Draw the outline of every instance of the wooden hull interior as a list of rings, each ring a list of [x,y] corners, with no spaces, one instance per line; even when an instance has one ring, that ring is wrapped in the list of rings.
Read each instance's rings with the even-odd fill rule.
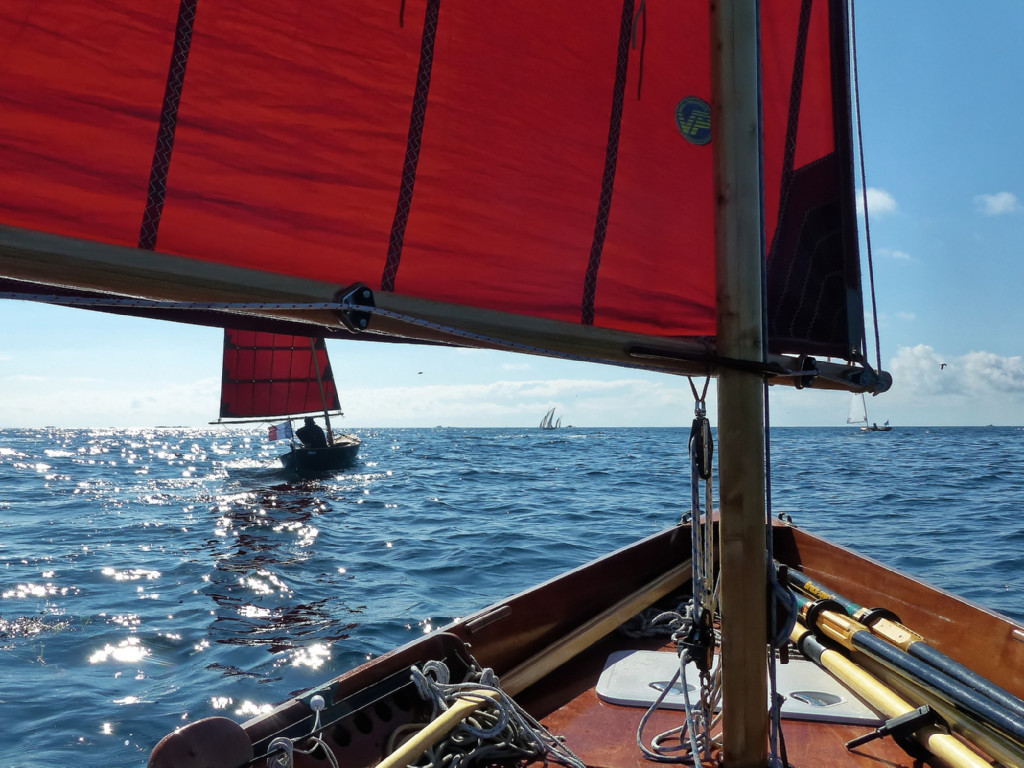
[[[474,661],[497,672],[503,689],[590,766],[633,768],[650,765],[636,745],[637,728],[646,709],[608,702],[598,695],[598,682],[611,654],[624,651],[654,651],[674,655],[674,643],[666,637],[631,639],[615,629],[655,598],[669,606],[687,591],[691,541],[689,527],[679,525],[492,606],[370,662],[241,726],[225,721],[207,727],[197,722],[165,738],[153,752],[150,766],[185,765],[266,766],[263,756],[276,736],[298,738],[310,732],[314,718],[309,703],[315,693],[324,698],[322,739],[335,751],[339,766],[371,768],[385,757],[389,737],[401,724],[429,722],[431,711],[410,683],[410,666],[444,659],[456,680]],[[775,558],[862,605],[888,608],[934,647],[1019,697],[1024,695],[1024,629],[1010,621],[786,524],[773,528]],[[890,768],[943,764],[933,760],[917,761],[891,738],[880,738],[849,751],[844,743],[874,729],[872,724],[783,719],[782,730],[791,766],[886,766]],[[661,708],[652,715],[647,729],[652,735],[681,724],[682,712]],[[321,747],[306,755],[294,752],[295,766],[327,766]],[[1010,765],[1018,745],[1011,744],[1003,761]],[[181,753],[195,755],[191,760],[167,762]]]

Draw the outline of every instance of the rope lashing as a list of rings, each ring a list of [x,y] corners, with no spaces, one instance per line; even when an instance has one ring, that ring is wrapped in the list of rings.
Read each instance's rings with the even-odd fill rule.
[[[315,714],[314,723],[309,734],[299,738],[290,738],[283,736],[276,737],[270,742],[266,755],[253,761],[265,758],[268,768],[292,768],[294,764],[294,753],[310,755],[319,750],[325,755],[332,768],[339,768],[338,761],[330,747],[323,741],[322,736],[321,713],[325,707],[325,699],[318,694],[313,696],[309,703]],[[305,749],[299,748],[298,744],[307,740],[312,741],[312,747]]]
[[[663,690],[642,718],[637,731],[636,742],[646,758],[655,762],[700,764],[712,760],[715,752],[721,748],[720,735],[715,733],[722,715],[714,713],[721,703],[721,667],[714,664],[718,636],[715,627],[719,598],[719,586],[714,577],[714,541],[711,515],[714,507],[713,470],[714,445],[705,400],[710,381],[708,377],[700,394],[691,378],[690,384],[695,400],[694,415],[689,442],[689,454],[691,473],[691,508],[681,522],[690,522],[693,571],[693,596],[673,617],[663,614],[655,618],[657,622],[678,628],[671,637],[677,646],[678,667],[671,682]],[[649,748],[644,742],[644,729],[650,717],[662,703],[669,690],[680,680],[685,704],[684,724],[652,737]],[[686,669],[692,662],[700,680],[698,700],[691,701]]]
[[[478,700],[483,705],[459,723],[444,739],[427,749],[423,755],[425,761],[417,764],[423,768],[458,768],[469,763],[485,764],[508,759],[545,759],[575,768],[587,768],[582,760],[522,708],[499,687],[499,682],[492,669],[474,666],[464,683],[451,683],[449,670],[443,662],[429,661],[421,668],[411,667],[412,680],[421,698],[432,704],[435,718],[461,700]]]

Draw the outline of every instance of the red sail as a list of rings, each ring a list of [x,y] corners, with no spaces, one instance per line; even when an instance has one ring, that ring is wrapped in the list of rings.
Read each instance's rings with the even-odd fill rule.
[[[339,410],[340,404],[324,340],[278,334],[226,329],[224,340],[224,360],[220,419],[273,417]]]
[[[40,3],[36,0],[5,0],[0,11],[0,224],[347,285],[364,283],[375,291],[664,338],[713,337],[716,329],[713,159],[708,2],[623,0],[421,0],[314,3],[285,0],[172,0]],[[850,357],[863,337],[850,144],[846,43],[843,0],[762,3],[765,207],[771,334],[781,350]],[[110,292],[132,293],[110,274]],[[75,288],[64,274],[42,282]]]

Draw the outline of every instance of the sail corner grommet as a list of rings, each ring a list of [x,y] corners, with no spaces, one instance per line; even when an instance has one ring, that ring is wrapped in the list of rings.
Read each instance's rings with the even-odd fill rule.
[[[338,317],[348,330],[357,333],[367,330],[370,322],[371,312],[360,309],[364,307],[371,308],[375,307],[373,292],[369,287],[362,283],[358,283],[338,291],[336,297],[342,306],[337,312]]]

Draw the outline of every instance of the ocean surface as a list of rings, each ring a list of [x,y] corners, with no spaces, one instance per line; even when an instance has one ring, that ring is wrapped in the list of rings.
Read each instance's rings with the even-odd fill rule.
[[[365,430],[358,467],[330,479],[297,483],[277,468],[276,450],[261,431],[0,429],[0,766],[144,766],[155,742],[178,725],[214,714],[243,719],[453,619],[677,522],[689,500],[685,429],[440,429]],[[1020,621],[1024,621],[1024,429],[991,428],[905,428],[875,435],[844,428],[782,428],[773,431],[773,511],[791,515],[795,524]]]

